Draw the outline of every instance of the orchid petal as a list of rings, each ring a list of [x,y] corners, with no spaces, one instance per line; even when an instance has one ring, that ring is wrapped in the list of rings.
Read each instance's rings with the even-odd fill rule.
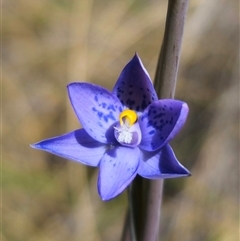
[[[190,175],[190,172],[184,167],[179,163],[171,147],[167,143],[167,145],[163,147],[160,151],[151,152],[147,152],[143,151],[143,160],[140,161],[138,172],[139,175],[145,178],[153,179],[170,178],[174,178],[188,176]]]
[[[174,138],[174,137],[180,130],[184,124],[186,120],[188,112],[188,108],[187,104],[181,101],[174,100],[170,99],[160,100],[155,102],[148,106],[139,119],[140,128],[141,128],[143,137],[139,147],[144,150],[149,151],[154,151],[162,147]]]
[[[139,158],[140,152],[138,148],[131,148],[119,146],[114,148],[107,151],[100,162],[100,168],[98,180],[98,186],[99,194],[103,200],[109,200],[120,194],[126,187],[130,184],[137,174],[137,170],[139,165]]]
[[[137,54],[135,54],[131,61],[126,65],[119,77],[113,89],[112,93],[118,97],[123,105],[128,108],[134,110],[138,112],[142,112],[149,104],[158,99],[151,80],[149,75],[146,70]]]
[[[102,143],[110,143],[115,140],[112,125],[118,120],[119,114],[122,110],[122,105],[118,99],[114,95],[104,88],[93,84],[87,83],[72,83],[68,85],[68,90],[71,103],[79,120],[86,131],[92,138]]]
[[[94,166],[94,167],[98,166],[99,162],[106,151],[106,145],[100,143],[96,141],[89,136],[84,129],[79,129],[72,132],[63,135],[48,139],[42,141],[35,144],[31,145],[32,148],[43,150],[62,157],[76,161],[89,166]]]

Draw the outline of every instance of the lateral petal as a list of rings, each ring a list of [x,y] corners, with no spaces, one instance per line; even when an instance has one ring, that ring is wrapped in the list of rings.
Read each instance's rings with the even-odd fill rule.
[[[139,119],[139,122],[143,137],[139,147],[144,150],[149,151],[154,151],[162,147],[172,140],[176,134],[180,131],[186,120],[188,112],[188,108],[187,104],[181,101],[170,99],[163,99],[155,102],[148,106],[145,110],[142,115]]]
[[[59,136],[44,140],[35,144],[31,145],[32,148],[43,150],[59,156],[68,159],[79,162],[86,165],[95,167],[99,165],[100,160],[106,151],[106,145],[100,143],[96,141],[91,137],[87,133],[84,129],[79,129],[72,132]]]
[[[179,177],[183,177],[191,175],[189,171],[178,161],[171,147],[167,143],[167,145],[163,147],[160,151],[150,152],[143,151],[143,156],[139,166],[138,173],[141,176],[145,178],[154,179],[175,178]]]
[[[90,136],[94,139],[102,143],[110,143],[115,140],[113,130],[113,124],[118,120],[119,114],[123,109],[122,105],[116,96],[115,96],[106,89],[96,85],[88,83],[79,83],[72,83],[68,85],[68,91],[70,100],[73,107],[77,116],[83,127]]]

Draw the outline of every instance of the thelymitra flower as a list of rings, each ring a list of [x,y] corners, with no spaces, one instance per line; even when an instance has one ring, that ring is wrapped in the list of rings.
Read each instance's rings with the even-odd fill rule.
[[[113,198],[120,194],[133,180],[137,174],[145,178],[154,179],[183,177],[190,175],[189,171],[179,163],[169,143],[179,131],[185,123],[188,112],[188,108],[187,104],[181,101],[172,99],[163,99],[159,100],[155,91],[151,80],[138,55],[136,54],[124,68],[111,92],[104,88],[90,83],[82,82],[70,83],[67,88],[70,100],[73,108],[83,128],[68,133],[63,135],[44,140],[31,146],[35,148],[43,150],[62,157],[90,166],[99,167],[98,184],[98,190],[99,194],[103,200],[108,200]]]

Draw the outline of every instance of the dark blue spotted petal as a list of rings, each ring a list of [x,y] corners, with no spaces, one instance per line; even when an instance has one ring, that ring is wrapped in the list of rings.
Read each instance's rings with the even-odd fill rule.
[[[72,83],[68,85],[69,98],[77,116],[83,127],[90,136],[94,139],[102,143],[109,143],[115,140],[114,135],[114,131],[112,126],[117,120],[118,122],[119,114],[123,109],[122,105],[118,99],[106,89],[96,85],[88,83]]]
[[[149,106],[147,108],[139,119],[139,122],[142,133],[142,140],[139,147],[147,151],[154,151],[162,147],[174,138],[174,137],[180,130],[184,124],[186,120],[188,112],[188,108],[187,104],[181,101],[170,99],[163,99],[165,100],[160,100],[153,103]]]
[[[131,61],[126,65],[119,77],[113,89],[112,93],[118,97],[123,105],[130,109],[132,109],[138,112],[142,112],[149,104],[158,99],[149,75],[143,65],[138,55],[136,53]]]
[[[102,157],[106,151],[106,145],[100,143],[96,141],[88,135],[84,129],[80,129],[75,131],[59,136],[44,140],[38,143],[31,145],[31,147],[49,152],[56,155],[75,161],[79,162],[83,164],[97,167]]]
[[[139,148],[131,148],[120,146],[111,149],[105,154],[100,162],[100,168],[98,180],[98,188],[99,194],[103,200],[110,200],[118,195],[130,184],[137,174],[137,172],[140,160],[140,152]]]
[[[138,173],[140,175],[145,178],[153,179],[174,178],[188,176],[190,175],[190,172],[184,167],[179,163],[171,147],[167,144],[159,151],[151,152],[147,152],[143,151],[143,156],[139,166]]]

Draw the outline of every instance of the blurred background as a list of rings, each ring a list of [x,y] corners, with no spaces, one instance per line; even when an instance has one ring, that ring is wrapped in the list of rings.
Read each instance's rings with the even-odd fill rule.
[[[96,189],[97,170],[30,148],[29,144],[79,128],[80,126],[68,100],[66,85],[74,81],[89,81],[111,89],[125,65],[137,51],[153,80],[163,35],[168,1],[162,0],[97,1],[91,0],[25,0],[19,1],[7,0],[2,3],[3,20],[2,33],[2,99],[3,103],[2,130],[2,233],[2,241],[119,241],[127,206],[127,197],[126,192],[110,202],[102,202]],[[165,181],[161,221],[161,241],[239,241],[239,81],[239,74],[239,9],[237,0],[191,0],[187,17],[175,98],[185,101],[191,106],[188,120],[182,131],[171,144],[180,162],[192,172],[192,177]]]

